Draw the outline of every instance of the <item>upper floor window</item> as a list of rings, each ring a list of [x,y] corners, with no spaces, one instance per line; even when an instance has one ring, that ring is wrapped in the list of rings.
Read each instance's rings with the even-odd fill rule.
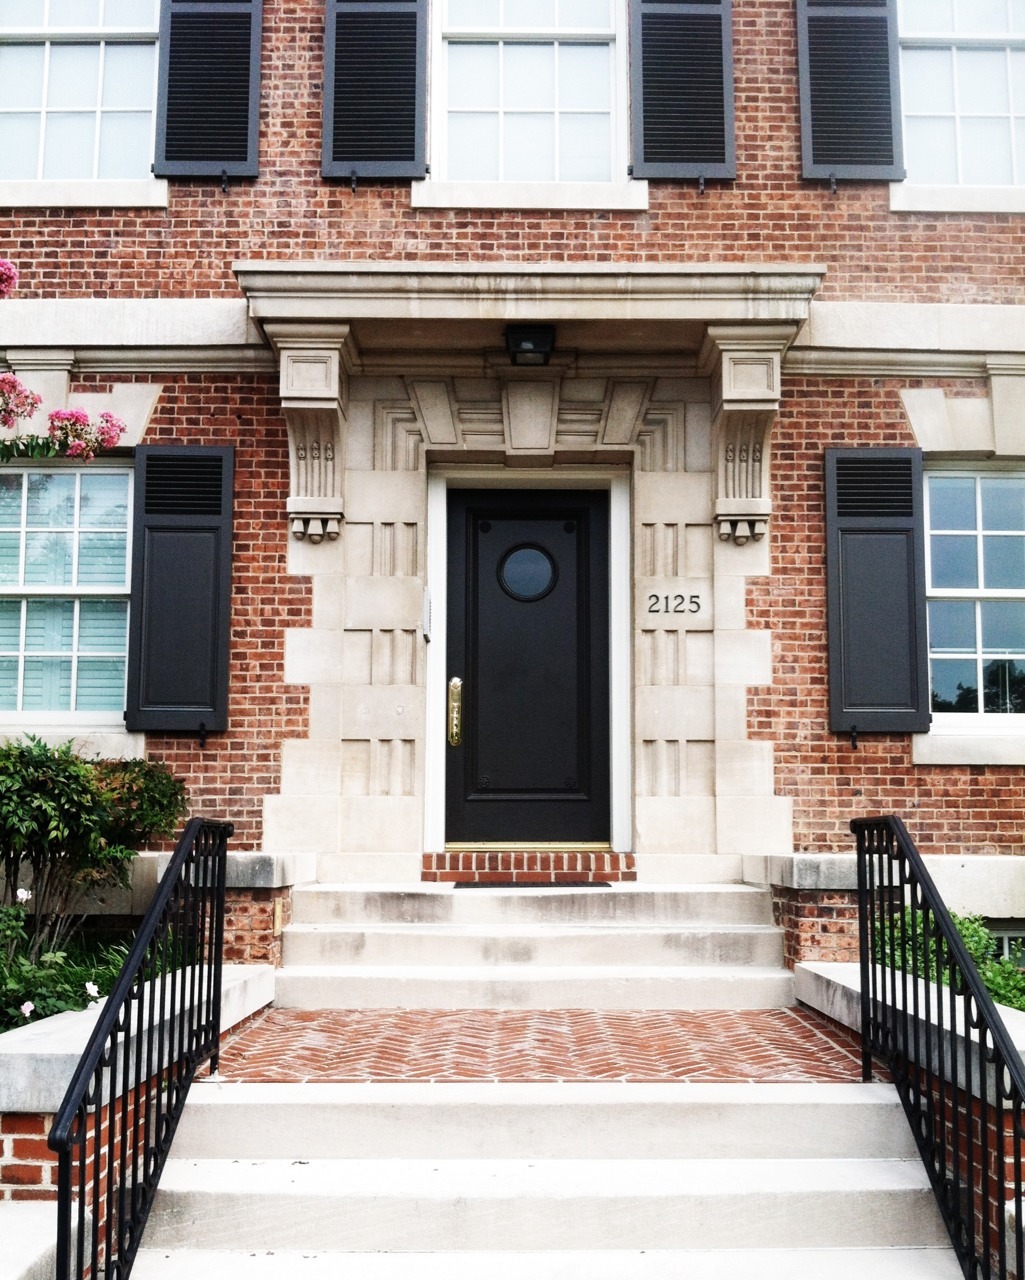
[[[131,472],[123,468],[17,468],[7,465],[0,476],[0,711],[38,713],[84,712],[121,718],[125,703],[130,551],[129,532]]]
[[[978,717],[1025,713],[1025,475],[990,473],[969,474],[939,473],[928,476],[926,517],[928,533],[927,580],[932,712]]]
[[[447,0],[443,32],[444,92],[434,92],[444,105],[444,125],[433,130],[438,176],[453,181],[557,182],[608,182],[625,170],[621,137],[617,137],[617,104],[626,100],[617,69],[613,0]]]
[[[900,23],[902,92],[908,183],[929,186],[1025,187],[1025,0],[901,0]]]
[[[0,0],[0,180],[148,179],[153,156],[158,16],[156,0]]]

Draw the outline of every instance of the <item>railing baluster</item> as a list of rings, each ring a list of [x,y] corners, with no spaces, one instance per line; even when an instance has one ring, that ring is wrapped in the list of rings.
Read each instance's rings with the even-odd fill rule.
[[[220,1000],[226,848],[232,825],[193,819],[187,826],[75,1072],[50,1132],[49,1144],[58,1154],[58,1237],[56,1280],[100,1280],[102,1276],[128,1280],[160,1174],[191,1082],[201,1063],[209,1059],[215,1071],[220,1032]]]

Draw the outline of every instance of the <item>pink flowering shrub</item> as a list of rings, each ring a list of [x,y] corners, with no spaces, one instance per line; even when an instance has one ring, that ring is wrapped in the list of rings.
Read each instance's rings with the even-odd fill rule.
[[[80,409],[54,410],[49,415],[49,436],[57,455],[84,461],[92,459],[99,450],[112,448],[117,445],[125,429],[124,422],[108,412],[99,413],[97,422],[93,422],[85,411]]]
[[[27,389],[13,373],[0,373],[0,426],[9,429],[15,429],[19,421],[26,420],[32,416],[41,403],[41,397]]]
[[[18,280],[18,272],[13,263],[0,257],[0,298],[8,298],[16,287]]]

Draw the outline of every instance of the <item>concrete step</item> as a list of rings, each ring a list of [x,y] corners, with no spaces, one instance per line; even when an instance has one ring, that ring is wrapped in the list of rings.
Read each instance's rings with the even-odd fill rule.
[[[598,1159],[614,1154],[622,1158],[679,1159],[701,1154],[713,1159],[816,1158],[913,1158],[916,1150],[895,1090],[884,1084],[653,1085],[613,1083],[331,1084],[320,1085],[236,1084],[200,1077],[194,1086],[176,1132],[173,1151],[178,1159],[306,1159],[372,1157],[380,1159],[477,1159],[497,1154],[507,1158]]]
[[[284,965],[368,964],[453,965],[585,965],[731,964],[778,965],[782,962],[782,932],[764,925],[665,927],[609,924],[591,925],[493,924],[486,927],[466,924],[414,924],[328,925],[290,925],[282,934]]]
[[[404,1280],[414,1277],[443,1277],[448,1280],[524,1280],[650,1280],[720,1280],[755,1276],[760,1280],[810,1280],[825,1276],[834,1280],[960,1280],[963,1275],[949,1246],[920,1248],[693,1250],[624,1249],[538,1252],[332,1253],[302,1251],[204,1250],[189,1249],[171,1252],[145,1247],[137,1254],[132,1280],[180,1280],[183,1275],[205,1280],[276,1280],[294,1276],[304,1280]]]
[[[297,886],[293,893],[293,924],[358,923],[482,924],[524,922],[548,924],[615,924],[640,923],[691,926],[711,924],[773,925],[769,891],[739,884],[648,885],[639,883],[587,888],[479,886],[455,888],[449,885],[422,884],[400,890],[388,885],[357,885],[339,883]]]
[[[516,1250],[528,1239],[534,1249],[645,1249],[784,1248],[939,1246],[946,1239],[926,1176],[919,1160],[672,1160],[238,1160],[171,1160],[165,1166],[147,1230],[147,1248],[158,1249],[188,1241],[190,1248],[357,1251]]]
[[[428,966],[424,965],[289,965],[277,971],[274,1005],[284,1008],[314,1009],[337,1008],[494,1008],[517,1009],[566,1008],[611,1009],[748,1009],[785,1007],[794,1004],[793,973],[781,967],[746,965],[647,966],[643,965],[536,965]]]

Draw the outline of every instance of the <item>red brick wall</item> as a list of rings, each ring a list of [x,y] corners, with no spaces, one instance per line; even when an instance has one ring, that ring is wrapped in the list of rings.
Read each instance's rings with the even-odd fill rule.
[[[809,961],[857,963],[859,956],[857,891],[829,890],[796,890],[780,886],[772,886],[774,923],[783,930],[784,964],[792,970],[796,963]]]
[[[902,817],[923,853],[1021,853],[1025,831],[1025,771],[1014,766],[913,766],[909,735],[860,735],[857,751],[847,737],[828,730],[823,450],[828,446],[915,444],[897,396],[901,387],[923,385],[913,380],[863,378],[838,384],[821,378],[787,379],[780,416],[773,435],[774,514],[771,531],[772,577],[753,582],[749,594],[748,625],[774,629],[774,686],[752,690],[749,706],[750,736],[775,742],[777,793],[794,798],[796,851],[852,851],[851,817],[892,812]],[[981,394],[979,382],[945,383],[951,394]]]
[[[0,1113],[0,1200],[56,1199],[57,1191],[56,1155],[47,1147],[47,1135],[54,1119],[53,1115],[37,1114]]]
[[[282,959],[281,930],[291,922],[292,902],[290,886],[273,889],[228,889],[226,893],[223,954],[224,963],[264,963],[280,966]]]
[[[269,375],[169,375],[148,375],[145,380],[167,383],[145,443],[235,444],[234,539],[228,732],[210,735],[203,750],[194,734],[147,735],[147,750],[188,783],[193,814],[235,822],[232,849],[260,848],[263,796],[279,791],[281,740],[307,733],[308,688],[284,682],[284,629],[311,626],[311,590],[309,580],[287,574],[288,524],[284,516],[288,485],[288,451],[286,427],[280,415],[276,377]],[[96,382],[86,381],[81,388],[95,390]]]
[[[844,183],[833,196],[826,183],[801,180],[794,0],[746,0],[734,6],[738,178],[733,182],[709,182],[702,196],[694,183],[652,183],[648,212],[514,212],[411,209],[408,182],[362,181],[354,195],[346,182],[325,182],[320,176],[324,0],[266,0],[259,179],[232,181],[225,195],[216,181],[172,180],[169,210],[0,210],[0,247],[23,270],[19,296],[238,296],[229,264],[239,258],[511,260],[680,262],[794,261],[824,263],[829,271],[819,297],[871,296],[877,300],[1022,301],[1025,285],[1020,267],[1025,239],[1025,218],[1007,214],[889,214],[887,183]]]

